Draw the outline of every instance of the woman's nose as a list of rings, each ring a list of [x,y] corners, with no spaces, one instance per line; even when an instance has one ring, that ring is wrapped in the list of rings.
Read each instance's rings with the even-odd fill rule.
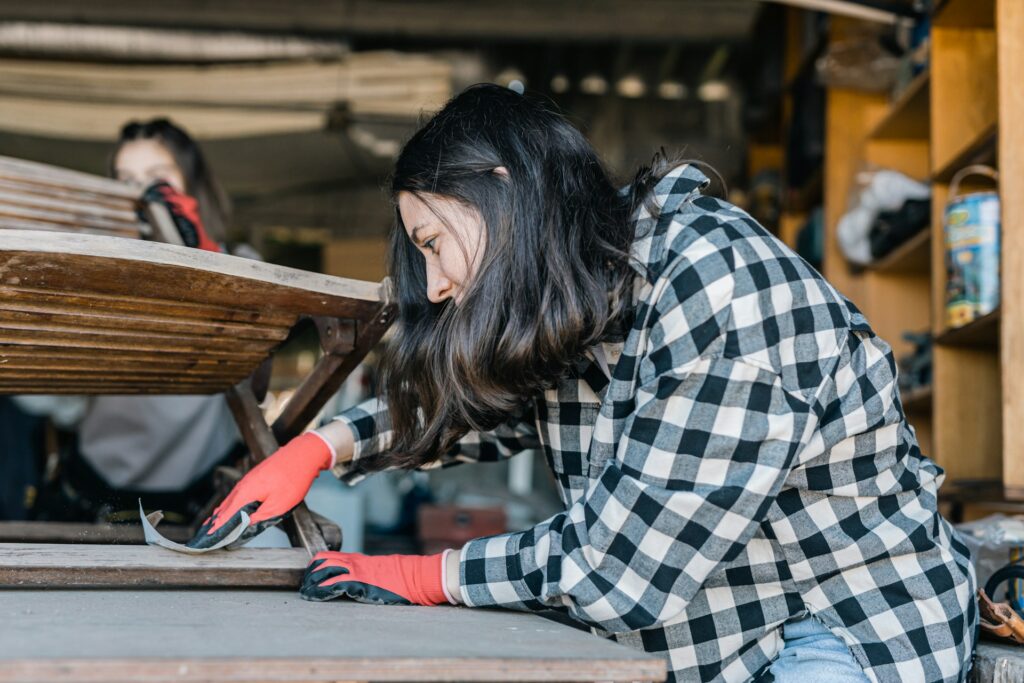
[[[437,304],[441,303],[452,296],[453,290],[453,283],[436,267],[427,266],[427,295],[429,300],[433,303]]]

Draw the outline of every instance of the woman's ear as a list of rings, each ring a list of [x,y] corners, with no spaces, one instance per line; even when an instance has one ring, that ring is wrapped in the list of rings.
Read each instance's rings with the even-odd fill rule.
[[[509,173],[507,168],[503,166],[498,166],[493,169],[492,172],[497,175],[507,178],[509,177]]]

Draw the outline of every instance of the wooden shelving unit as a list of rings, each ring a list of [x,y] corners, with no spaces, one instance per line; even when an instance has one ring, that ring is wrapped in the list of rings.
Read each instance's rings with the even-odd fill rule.
[[[1024,4],[1021,0],[947,0],[932,17],[930,69],[916,77],[895,100],[876,94],[836,88],[828,89],[824,183],[826,234],[824,273],[828,279],[863,310],[880,336],[892,344],[897,357],[910,350],[901,337],[904,332],[931,330],[934,336],[933,386],[905,394],[901,400],[924,451],[945,469],[953,490],[959,482],[989,482],[1009,499],[1024,500],[1024,399],[1014,380],[1024,374],[1024,186],[1024,158],[1024,87]],[[952,177],[962,167],[980,162],[999,168],[1002,209],[1002,304],[998,310],[961,328],[948,329],[945,312],[946,279],[944,213]],[[869,268],[855,271],[848,266],[834,237],[839,219],[846,211],[855,174],[868,164],[894,168],[933,186],[933,215],[930,227]],[[833,17],[830,40],[841,40],[862,28],[853,21]],[[964,184],[965,192],[986,187]]]

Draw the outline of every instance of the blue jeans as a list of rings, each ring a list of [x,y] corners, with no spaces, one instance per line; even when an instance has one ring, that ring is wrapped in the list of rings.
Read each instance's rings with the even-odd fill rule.
[[[799,621],[785,624],[783,628],[784,646],[777,659],[772,663],[770,670],[777,683],[810,683],[816,681],[828,681],[832,683],[863,683],[868,680],[861,667],[854,658],[846,644],[818,621],[809,616]]]

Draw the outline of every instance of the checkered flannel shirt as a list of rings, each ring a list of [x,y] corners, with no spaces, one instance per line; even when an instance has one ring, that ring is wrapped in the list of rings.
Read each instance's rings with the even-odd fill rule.
[[[461,551],[461,597],[468,606],[563,610],[601,635],[667,658],[670,680],[741,681],[761,677],[782,648],[782,623],[811,613],[845,642],[872,681],[956,681],[965,678],[976,629],[975,582],[968,551],[935,507],[943,471],[922,454],[900,403],[891,348],[874,334],[862,315],[814,270],[736,207],[699,193],[708,180],[693,166],[680,166],[655,187],[656,212],[643,208],[636,216],[634,322],[623,343],[602,345],[580,361],[575,371],[533,401],[531,413],[488,434],[470,434],[444,462],[491,460],[541,448],[558,482],[565,510],[529,530],[470,541]],[[389,438],[385,406],[372,400],[341,415],[358,434],[354,462],[337,468],[339,476],[354,481],[370,468],[359,461],[385,447]]]

